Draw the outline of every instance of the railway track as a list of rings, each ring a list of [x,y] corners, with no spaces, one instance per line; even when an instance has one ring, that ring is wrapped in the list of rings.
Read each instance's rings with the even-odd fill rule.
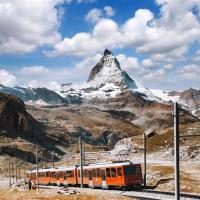
[[[172,192],[167,192],[155,190],[147,189],[135,190],[129,191],[111,190],[93,189],[88,188],[84,188],[82,189],[84,190],[93,191],[101,191],[111,193],[120,194],[120,195],[129,197],[136,198],[140,200],[174,200],[174,193]],[[196,200],[200,199],[200,195],[196,194],[181,193],[181,200]],[[59,189],[62,187],[52,186],[40,186],[40,188],[47,189]],[[77,187],[76,186],[75,189],[82,190],[81,188]]]
[[[175,199],[174,194],[173,192],[167,192],[152,190],[147,189],[143,189],[139,191],[138,190],[132,191],[126,191],[121,193],[121,195],[130,197],[141,198],[146,198],[148,200],[154,199],[155,200],[173,200]],[[180,198],[181,196],[181,200],[195,200],[200,199],[200,195],[195,194],[181,193]]]

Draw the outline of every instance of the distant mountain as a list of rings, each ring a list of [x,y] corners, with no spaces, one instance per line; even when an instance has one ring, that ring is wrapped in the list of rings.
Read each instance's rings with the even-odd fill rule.
[[[27,158],[34,157],[33,153],[29,157],[29,153],[34,150],[35,144],[39,142],[41,146],[49,151],[53,151],[58,157],[63,154],[63,147],[76,146],[80,131],[77,131],[77,126],[82,128],[85,142],[92,145],[105,145],[111,149],[117,141],[126,137],[135,136],[141,138],[141,134],[147,129],[156,130],[157,132],[168,129],[172,130],[173,124],[173,102],[178,102],[182,104],[180,119],[180,124],[186,126],[189,124],[197,124],[200,120],[193,115],[199,116],[200,91],[195,89],[191,89],[181,92],[172,92],[138,87],[136,83],[126,72],[122,70],[119,62],[107,48],[103,56],[92,69],[86,82],[78,87],[72,84],[61,84],[62,91],[52,91],[45,88],[29,88],[17,86],[12,88],[0,85],[0,136],[3,136],[3,140],[1,140],[0,149],[3,144],[5,154],[18,152],[14,147],[18,144],[17,149],[21,148],[24,152],[24,139],[26,143],[26,153],[20,154],[20,150],[17,156],[26,155]],[[8,150],[3,142],[12,137],[10,148]],[[37,105],[37,107],[33,106],[25,106],[25,104]],[[15,142],[17,137],[20,141]],[[29,113],[25,112],[27,107]],[[43,107],[42,109],[38,105]]]
[[[80,100],[78,99],[72,98],[69,96],[64,98],[60,95],[54,91],[50,90],[46,88],[29,88],[18,86],[12,88],[1,85],[0,86],[0,92],[6,93],[7,94],[11,94],[16,96],[20,98],[27,104],[44,106],[55,105],[60,105],[72,103],[79,103]]]
[[[101,88],[105,86],[107,84],[113,84],[113,87],[124,88],[137,88],[136,84],[135,84],[134,80],[132,80],[126,72],[121,69],[119,61],[113,56],[112,52],[105,48],[104,55],[100,60],[93,68],[91,71],[87,82],[91,84],[92,87],[96,86],[96,88]]]
[[[105,49],[103,56],[92,69],[86,82],[77,87],[71,83],[61,84],[61,91],[54,91],[44,88],[29,88],[17,86],[12,88],[0,85],[0,91],[8,94],[12,94],[17,96],[24,100],[26,104],[45,106],[71,104],[89,104],[93,106],[99,106],[105,109],[117,109],[134,110],[134,112],[141,108],[147,108],[147,110],[151,107],[171,107],[173,102],[177,102],[181,104],[183,108],[191,112],[195,115],[199,117],[200,109],[200,90],[194,89],[189,89],[182,92],[174,91],[165,91],[138,87],[135,81],[124,71],[122,69],[119,62],[110,50]]]
[[[151,89],[143,88],[139,88],[134,91],[140,92],[140,93],[145,95],[149,100],[156,101],[162,103],[173,104],[171,103],[177,102],[185,109],[191,112],[195,115],[199,117],[200,117],[199,113],[200,109],[200,90],[192,88],[182,91],[166,91]]]
[[[83,100],[83,102],[90,102],[94,103],[95,98],[97,101],[101,99],[103,102],[103,100],[116,97],[126,91],[129,91],[137,88],[137,86],[135,82],[126,72],[121,69],[119,61],[113,56],[112,52],[107,49],[105,49],[103,57],[102,57],[92,69],[89,75],[87,82],[83,84],[78,88],[74,88],[71,84],[71,88],[67,90],[63,89],[62,93],[67,96],[68,95],[76,96],[79,95]]]
[[[169,96],[176,97],[178,98],[178,102],[180,102],[180,104],[181,104],[187,109],[191,111],[192,111],[192,113],[200,117],[199,113],[200,109],[200,90],[192,88],[189,89],[181,92],[171,92],[170,91]]]

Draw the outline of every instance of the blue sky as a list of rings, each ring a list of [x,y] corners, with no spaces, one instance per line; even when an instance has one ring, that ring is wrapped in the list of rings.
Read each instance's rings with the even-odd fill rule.
[[[76,83],[80,83],[87,80],[88,75],[91,69],[99,59],[105,48],[110,48],[121,63],[121,68],[126,71],[135,79],[146,87],[169,90],[182,90],[191,87],[199,88],[200,78],[200,52],[199,48],[200,36],[200,2],[197,0],[192,0],[188,2],[184,2],[180,0],[70,0],[40,0],[36,1],[32,0],[27,0],[25,4],[23,0],[2,0],[0,3],[0,83],[8,86],[21,85],[33,87],[40,87],[44,86],[54,89],[59,89],[59,84],[71,82]]]

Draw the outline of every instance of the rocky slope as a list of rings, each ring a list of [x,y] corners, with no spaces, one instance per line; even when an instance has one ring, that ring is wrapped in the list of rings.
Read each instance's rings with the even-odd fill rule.
[[[64,155],[68,151],[77,151],[77,147],[78,137],[82,134],[85,142],[90,149],[101,148],[112,149],[117,141],[127,137],[134,137],[139,138],[138,144],[142,142],[142,133],[148,129],[153,129],[159,133],[173,126],[173,115],[172,117],[173,108],[172,101],[187,99],[188,104],[195,105],[199,103],[196,97],[199,94],[194,89],[184,93],[173,93],[143,88],[138,88],[137,84],[121,68],[119,63],[110,51],[106,49],[103,56],[97,64],[92,69],[87,82],[80,88],[75,88],[70,84],[64,84],[62,91],[56,92],[41,88],[36,89],[19,87],[11,88],[0,86],[0,91],[7,93],[11,93],[22,98],[26,103],[26,108],[30,114],[27,113],[23,102],[19,98],[1,93],[2,98],[0,102],[0,125],[2,136],[1,141],[9,140],[9,144],[17,145],[14,152],[18,152],[18,156],[24,147],[30,154],[35,147],[34,145],[39,142],[43,150],[48,153],[52,152],[58,157]],[[181,109],[180,125],[190,126],[194,123],[199,122],[199,119],[184,109]],[[196,92],[194,99],[190,102],[189,98]],[[155,143],[160,141],[160,137],[156,137]],[[41,107],[35,106],[38,100]],[[10,154],[10,150],[6,152]]]
[[[20,157],[22,159],[34,162],[36,144],[38,145],[41,152],[45,152],[46,158],[50,157],[51,151],[58,155],[62,155],[62,152],[56,147],[57,143],[58,143],[54,137],[50,137],[46,131],[45,125],[38,121],[29,114],[26,110],[24,102],[22,100],[15,96],[3,93],[0,93],[0,150],[0,154],[6,154],[12,156]]]
[[[79,88],[73,88],[73,84],[70,85],[71,89],[67,88],[63,88],[62,94],[67,96],[70,95],[75,97],[78,96],[82,98],[82,102],[85,103],[107,108],[118,109],[126,109],[135,108],[136,110],[141,107],[149,109],[149,107],[163,107],[163,110],[165,107],[172,106],[172,102],[178,102],[186,109],[196,115],[200,107],[200,90],[195,89],[191,89],[180,92],[174,92],[158,90],[151,89],[138,87],[136,83],[126,72],[122,70],[120,64],[117,59],[113,56],[112,52],[106,49],[103,56],[92,69],[89,75],[87,82]]]
[[[169,96],[178,96],[179,100],[178,101],[187,109],[193,112],[193,114],[195,114],[200,117],[200,115],[198,115],[198,111],[200,111],[200,90],[192,88],[189,89],[181,92],[171,92],[170,91]]]

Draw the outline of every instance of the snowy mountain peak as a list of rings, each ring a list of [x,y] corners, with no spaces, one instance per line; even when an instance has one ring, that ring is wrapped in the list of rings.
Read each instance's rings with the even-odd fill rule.
[[[88,80],[89,83],[90,81],[90,85],[94,87],[99,88],[105,85],[106,84],[112,84],[118,87],[125,88],[137,88],[136,84],[135,84],[134,80],[131,79],[128,74],[121,69],[120,64],[116,58],[115,58],[110,50],[106,49],[105,48],[104,55],[100,60],[93,68],[90,73]]]
[[[113,55],[111,51],[109,49],[105,49],[104,52],[104,56],[111,55]]]

